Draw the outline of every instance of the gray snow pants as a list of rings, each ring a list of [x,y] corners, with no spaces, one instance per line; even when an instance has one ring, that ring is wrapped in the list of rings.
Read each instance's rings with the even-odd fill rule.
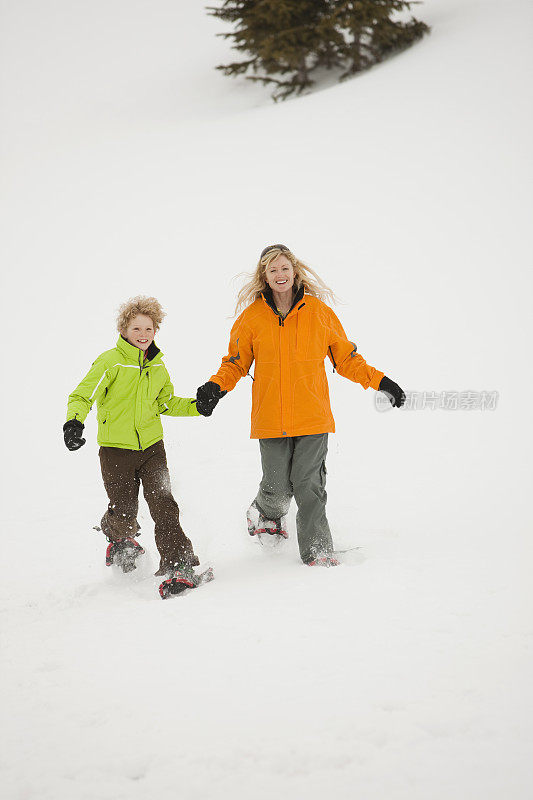
[[[306,563],[321,555],[330,555],[334,549],[325,510],[327,495],[325,488],[326,478],[325,461],[328,443],[328,433],[291,437],[259,439],[263,475],[255,502],[258,509],[266,519],[278,519],[287,513],[293,496],[298,508],[296,520],[298,542],[301,558]]]

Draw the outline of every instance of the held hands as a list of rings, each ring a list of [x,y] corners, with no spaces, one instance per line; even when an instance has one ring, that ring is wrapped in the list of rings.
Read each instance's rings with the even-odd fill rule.
[[[221,390],[219,385],[212,381],[208,381],[197,389],[196,402],[197,409],[200,414],[204,416],[210,416],[219,401],[227,392]]]
[[[75,451],[85,444],[86,440],[82,436],[84,426],[78,419],[71,419],[64,424],[63,428],[65,445],[71,451]]]
[[[386,376],[381,379],[379,386],[379,391],[382,391],[388,398],[393,407],[401,407],[404,403],[406,399],[405,393],[400,386]]]

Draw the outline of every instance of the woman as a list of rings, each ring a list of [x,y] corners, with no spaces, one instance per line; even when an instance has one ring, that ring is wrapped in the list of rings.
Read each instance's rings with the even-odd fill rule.
[[[324,364],[327,355],[338,373],[363,386],[386,392],[393,406],[399,407],[405,402],[405,394],[399,386],[367,363],[357,352],[357,346],[348,340],[336,315],[324,301],[334,299],[333,294],[315,272],[300,262],[286,245],[276,244],[263,249],[253,277],[239,292],[236,312],[245,307],[231,330],[229,350],[218,371],[197,392],[197,409],[204,415],[210,415],[221,397],[233,389],[239,379],[248,374],[251,364],[255,361],[252,392],[251,438],[259,439],[263,473],[258,493],[248,512],[249,534],[281,540],[287,537],[283,519],[294,495],[298,508],[296,521],[300,555],[304,564],[329,566],[337,564],[325,509],[327,496],[325,492],[328,433],[335,431]]]

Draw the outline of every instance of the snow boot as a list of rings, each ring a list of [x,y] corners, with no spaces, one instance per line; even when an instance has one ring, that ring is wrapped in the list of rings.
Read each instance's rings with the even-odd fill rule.
[[[331,555],[325,555],[321,556],[318,556],[311,560],[303,563],[309,566],[323,566],[328,568],[332,566],[337,566],[341,563],[338,559]]]
[[[250,536],[256,536],[258,541],[263,545],[272,546],[276,546],[289,537],[286,528],[286,516],[279,519],[267,519],[259,510],[254,501],[247,511],[247,522],[248,532]]]
[[[214,578],[213,568],[210,567],[200,574],[195,573],[194,568],[187,565],[182,565],[174,568],[168,575],[167,579],[162,582],[159,587],[159,593],[162,599],[167,599],[168,597],[178,595],[190,589],[196,588],[204,583],[208,582]]]
[[[114,565],[119,567],[126,573],[136,569],[136,559],[145,552],[141,545],[133,538],[126,538],[110,542],[107,548],[106,555],[106,566],[110,566]]]

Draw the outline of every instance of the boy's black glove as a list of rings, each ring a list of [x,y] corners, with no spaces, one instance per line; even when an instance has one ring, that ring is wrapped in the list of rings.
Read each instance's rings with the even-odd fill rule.
[[[197,409],[200,414],[204,416],[210,416],[219,401],[227,392],[221,390],[220,386],[214,382],[208,381],[197,389],[196,400]]]
[[[379,390],[385,393],[393,407],[401,407],[404,403],[406,399],[405,393],[400,386],[386,376],[381,379],[379,386]]]
[[[65,444],[70,451],[75,451],[85,444],[86,440],[82,436],[84,426],[78,419],[71,419],[64,424],[63,428]]]

